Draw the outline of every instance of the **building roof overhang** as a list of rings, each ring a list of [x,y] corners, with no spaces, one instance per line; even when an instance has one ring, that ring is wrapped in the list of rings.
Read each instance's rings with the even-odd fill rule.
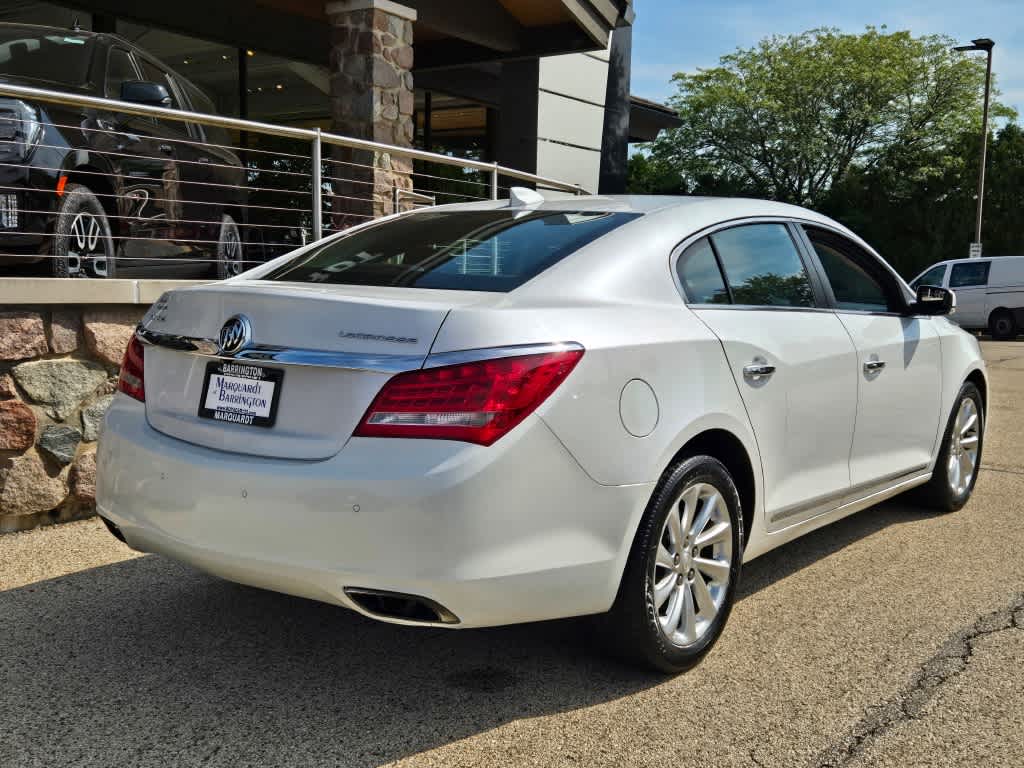
[[[415,70],[441,69],[486,62],[606,49],[613,29],[633,23],[632,0],[472,0],[472,12],[466,12],[464,0],[401,0],[397,2],[417,11],[414,32]],[[326,0],[223,0],[214,4],[204,0],[177,0],[173,3],[140,3],[134,0],[71,0],[67,4],[91,11],[241,48],[253,49],[295,60],[325,65],[331,44]],[[356,0],[361,5],[371,5],[375,0]]]

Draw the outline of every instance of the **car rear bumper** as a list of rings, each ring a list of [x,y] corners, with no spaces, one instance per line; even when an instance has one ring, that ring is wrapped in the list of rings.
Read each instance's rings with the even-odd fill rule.
[[[531,418],[490,448],[445,441],[353,438],[337,456],[319,462],[251,457],[204,448],[161,434],[148,425],[142,404],[119,394],[109,411],[98,453],[97,511],[119,528],[130,545],[140,550],[164,554],[230,580],[344,606],[374,616],[344,592],[347,587],[419,596],[448,610],[462,627],[489,626],[603,612],[612,604],[636,526],[653,485],[603,486],[593,483],[539,418]]]

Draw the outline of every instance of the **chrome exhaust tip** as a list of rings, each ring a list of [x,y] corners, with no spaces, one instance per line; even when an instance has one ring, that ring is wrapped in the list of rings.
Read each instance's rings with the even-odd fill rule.
[[[428,623],[458,624],[460,620],[450,611],[435,601],[416,595],[357,587],[344,587],[343,592],[365,612],[376,618]]]

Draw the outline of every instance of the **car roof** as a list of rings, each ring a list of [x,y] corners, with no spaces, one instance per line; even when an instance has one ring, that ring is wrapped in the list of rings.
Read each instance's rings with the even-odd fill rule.
[[[689,209],[701,208],[701,213],[710,217],[720,216],[722,220],[761,216],[775,216],[816,220],[835,226],[835,222],[806,208],[779,202],[750,198],[613,194],[609,195],[575,195],[567,194],[563,197],[547,199],[535,205],[516,205],[508,199],[463,203],[455,203],[434,207],[430,210],[491,210],[501,208],[520,208],[530,210],[614,212],[624,212],[646,214],[673,209],[683,212]]]
[[[0,29],[11,29],[24,30],[37,34],[46,33],[73,34],[87,38],[94,42],[109,46],[114,45],[122,46],[158,65],[172,74],[175,79],[205,93],[203,89],[199,88],[190,80],[171,67],[156,56],[133,42],[113,33],[78,30],[68,27],[19,23],[0,22]]]

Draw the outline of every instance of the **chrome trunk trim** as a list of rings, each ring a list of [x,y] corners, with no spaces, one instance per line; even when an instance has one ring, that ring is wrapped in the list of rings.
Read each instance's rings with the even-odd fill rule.
[[[145,344],[212,358],[293,365],[336,368],[345,370],[393,374],[411,370],[469,363],[482,360],[584,349],[582,345],[576,342],[541,343],[462,350],[426,355],[370,354],[252,344],[233,354],[221,351],[215,339],[180,335],[152,330],[141,325],[136,328],[136,336]]]

